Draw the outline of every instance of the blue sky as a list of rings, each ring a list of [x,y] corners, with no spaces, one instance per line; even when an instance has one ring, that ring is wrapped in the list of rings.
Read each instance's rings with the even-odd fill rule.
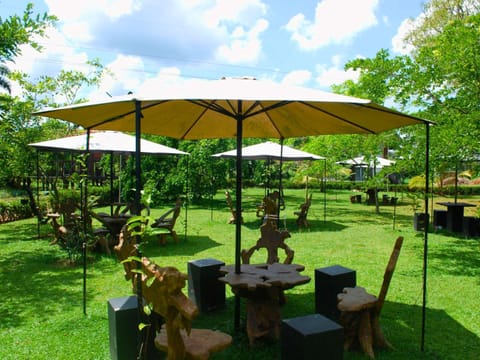
[[[41,41],[46,50],[40,54],[26,47],[11,67],[25,71],[35,77],[46,74],[53,75],[61,69],[84,69],[85,61],[96,57],[116,75],[104,80],[100,90],[89,94],[89,98],[100,97],[105,94],[123,95],[130,91],[138,93],[173,82],[203,79],[217,79],[223,76],[248,76],[327,90],[333,84],[357,77],[354,72],[344,72],[343,67],[346,62],[357,57],[373,57],[378,50],[385,47],[394,55],[404,51],[400,46],[401,35],[409,25],[408,19],[417,19],[423,11],[422,0],[286,0],[87,0],[77,1],[55,0],[33,1],[35,11],[55,14],[59,19],[58,27],[48,32],[49,39]],[[0,14],[2,18],[21,13],[29,1],[21,0],[0,0]]]

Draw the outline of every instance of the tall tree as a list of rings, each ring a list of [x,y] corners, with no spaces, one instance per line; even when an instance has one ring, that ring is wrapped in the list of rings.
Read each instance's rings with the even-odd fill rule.
[[[435,167],[442,168],[447,162],[453,166],[461,161],[465,161],[480,153],[478,139],[480,135],[480,45],[478,38],[480,27],[479,2],[471,0],[433,0],[425,5],[425,16],[407,36],[406,41],[413,46],[413,51],[408,55],[391,57],[387,50],[380,50],[373,59],[357,59],[347,63],[346,68],[360,70],[359,82],[342,84],[336,89],[363,92],[371,98],[386,101],[403,110],[435,121],[437,125],[432,127],[431,136],[432,159],[436,161]],[[413,127],[401,131],[401,149],[403,158],[410,159],[410,170],[422,172],[423,167],[418,166],[424,156],[423,129]]]

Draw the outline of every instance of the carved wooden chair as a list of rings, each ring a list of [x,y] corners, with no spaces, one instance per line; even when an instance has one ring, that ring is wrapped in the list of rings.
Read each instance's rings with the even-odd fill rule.
[[[312,202],[312,194],[310,194],[306,199],[306,201],[301,205],[300,206],[299,211],[294,212],[294,216],[295,214],[297,216],[296,223],[299,229],[303,227],[307,228],[309,227],[309,223],[307,219],[308,212]]]
[[[182,202],[181,198],[177,198],[176,202],[174,207],[169,210],[161,216],[154,221],[151,225],[152,228],[163,229],[166,231],[159,234],[159,237],[161,245],[166,245],[167,236],[170,235],[174,240],[174,241],[178,243],[178,237],[174,227],[181,210]]]
[[[229,346],[232,341],[232,337],[222,332],[208,329],[191,329],[192,320],[198,315],[198,308],[182,291],[186,283],[187,275],[172,267],[160,267],[144,256],[139,263],[142,271],[141,282],[142,296],[151,307],[153,312],[160,315],[164,319],[164,324],[153,342],[158,349],[167,353],[167,359],[172,360],[194,359],[203,360],[208,359],[211,353],[219,351]],[[138,291],[137,283],[139,278],[133,270],[137,267],[136,261],[123,261],[130,257],[138,255],[135,239],[125,226],[122,230],[118,244],[115,248],[118,259],[123,262],[126,280],[131,280],[134,293]]]
[[[281,231],[278,230],[274,221],[266,221],[260,228],[261,236],[257,241],[255,245],[249,249],[243,249],[241,253],[242,261],[245,264],[250,264],[250,260],[254,252],[263,248],[267,249],[267,259],[266,263],[271,264],[279,262],[278,249],[282,249],[286,252],[286,257],[283,263],[288,264],[292,263],[294,255],[294,251],[285,244],[285,239],[290,237],[289,232],[285,230]]]
[[[370,294],[362,287],[348,288],[343,289],[343,292],[337,295],[338,301],[338,309],[341,311],[339,323],[345,328],[345,336],[344,349],[349,350],[354,348],[359,345],[364,352],[371,358],[374,358],[373,347],[384,348],[392,348],[391,344],[386,340],[379,324],[379,318],[400,252],[403,242],[403,237],[398,237],[386,268],[382,285],[378,298],[374,295]]]
[[[279,191],[276,190],[264,197],[261,204],[257,205],[256,216],[263,218],[263,221],[275,221],[278,226],[279,215],[280,195]]]
[[[228,222],[230,224],[235,224],[237,219],[237,215],[235,207],[233,204],[233,202],[229,191],[225,191],[226,200],[227,204],[229,207],[231,212],[231,216]],[[240,219],[242,224],[244,223],[243,216],[240,216]]]
[[[286,298],[284,293],[284,289],[274,286],[267,288],[261,288],[254,290],[258,293],[254,295],[257,299],[253,301],[250,295],[247,299],[247,332],[251,346],[255,339],[266,335],[271,336],[271,328],[275,331],[279,329],[277,325],[280,323],[280,318],[278,318],[276,313],[271,311],[270,307],[272,307],[271,301],[273,300],[281,306],[286,303]],[[253,247],[241,250],[241,256],[243,264],[249,264],[253,253],[263,248],[267,249],[267,258],[266,263],[269,264],[279,263],[280,261],[278,254],[278,249],[283,249],[286,254],[283,264],[291,264],[294,257],[294,251],[285,244],[285,239],[290,237],[289,232],[285,230],[279,231],[276,226],[276,221],[267,221],[260,226],[261,236]],[[265,298],[264,301],[259,300]]]

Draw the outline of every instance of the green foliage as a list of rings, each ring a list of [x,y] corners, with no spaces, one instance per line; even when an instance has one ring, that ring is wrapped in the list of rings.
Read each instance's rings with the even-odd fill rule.
[[[435,170],[455,166],[456,163],[475,158],[480,151],[477,140],[480,135],[480,125],[478,121],[480,110],[477,100],[480,96],[480,55],[480,46],[478,39],[480,24],[480,7],[477,1],[463,0],[433,0],[426,4],[427,14],[407,35],[406,40],[413,48],[411,54],[391,57],[387,50],[379,50],[374,58],[352,60],[346,64],[346,68],[361,71],[358,82],[350,81],[334,87],[336,91],[371,99],[377,102],[384,103],[387,99],[401,110],[435,121],[436,125],[430,129],[431,166]],[[424,129],[417,126],[399,130],[390,134],[397,137],[392,147],[389,140],[385,144],[398,150],[397,156],[404,158],[403,165],[405,171],[414,175],[422,172],[425,150]]]
[[[351,191],[327,191],[327,217],[324,223],[322,195],[313,189],[313,202],[309,212],[310,230],[301,232],[297,230],[293,213],[304,200],[304,189],[286,191],[286,223],[291,235],[286,242],[295,252],[294,262],[305,266],[303,273],[311,278],[311,282],[286,291],[287,302],[282,308],[282,319],[313,314],[315,301],[315,269],[338,264],[357,271],[357,284],[375,295],[380,290],[384,272],[396,238],[402,234],[405,239],[380,318],[382,329],[395,350],[376,350],[375,358],[393,360],[416,359],[432,360],[443,359],[473,359],[477,357],[480,334],[479,267],[478,240],[449,235],[441,231],[429,234],[428,284],[426,318],[426,344],[424,353],[420,350],[423,253],[423,237],[412,229],[412,216],[410,207],[402,194],[398,194],[401,203],[396,207],[395,226],[393,230],[393,206],[384,206],[380,215],[375,215],[373,207],[348,201]],[[111,299],[132,295],[131,283],[124,280],[124,270],[114,256],[89,256],[87,275],[87,317],[82,314],[82,266],[65,265],[65,254],[57,247],[49,245],[50,238],[37,239],[36,219],[2,224],[0,235],[0,280],[3,298],[0,307],[3,320],[0,326],[0,358],[7,360],[35,358],[39,360],[110,359],[109,334],[106,303]],[[174,266],[186,274],[190,260],[213,258],[231,265],[234,260],[234,226],[226,223],[231,214],[226,207],[223,193],[219,192],[214,199],[212,212],[209,201],[189,208],[187,239],[161,247],[156,241],[150,241],[143,252],[161,266]],[[237,332],[233,324],[235,297],[227,285],[225,309],[201,314],[194,320],[193,327],[215,329],[231,334],[234,338],[233,345],[211,357],[217,359],[248,359],[267,360],[279,358],[281,343],[277,341],[262,341],[250,348],[243,325]],[[260,223],[255,214],[255,205],[263,194],[263,189],[245,189],[243,209],[245,224],[242,228],[242,248],[250,248],[258,240]],[[356,352],[344,352],[344,360],[366,359],[363,354]],[[461,199],[479,204],[479,196]],[[164,213],[164,208],[152,209],[153,216]],[[265,253],[259,253],[259,262],[265,261]],[[31,336],[39,331],[40,323],[42,336]],[[456,335],[446,337],[445,329]],[[243,320],[246,308],[242,306],[241,314]],[[44,226],[42,234],[48,233]]]
[[[48,15],[47,13],[39,14],[34,14],[33,7],[35,6],[29,2],[22,16],[14,15],[4,19],[0,18],[0,34],[2,34],[2,39],[0,47],[0,62],[7,60],[11,60],[20,53],[20,45],[29,45],[33,48],[38,50],[42,49],[41,43],[37,39],[45,36],[45,30],[50,26],[54,25],[57,20],[56,16]]]
[[[8,201],[6,202],[0,201],[0,224],[2,223],[24,219],[29,218],[33,216],[33,214],[29,205],[18,200],[14,201]]]

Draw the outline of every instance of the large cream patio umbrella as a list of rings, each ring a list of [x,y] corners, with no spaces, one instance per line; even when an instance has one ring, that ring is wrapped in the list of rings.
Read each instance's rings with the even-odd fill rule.
[[[237,166],[236,203],[237,213],[241,209],[242,167],[242,141],[243,137],[266,138],[283,138],[319,135],[346,134],[374,134],[405,126],[421,124],[428,125],[428,121],[393,110],[364,99],[329,93],[320,90],[280,84],[248,78],[236,79],[227,78],[219,80],[186,83],[158,88],[156,92],[146,96],[136,95],[108,99],[102,102],[92,102],[36,112],[36,115],[66,120],[88,129],[128,131],[135,131],[137,138],[137,151],[136,166],[140,168],[140,146],[139,139],[142,132],[167,136],[179,139],[237,138]],[[240,273],[241,225],[238,221],[235,228],[235,271]],[[140,183],[137,183],[137,201],[139,202]]]

